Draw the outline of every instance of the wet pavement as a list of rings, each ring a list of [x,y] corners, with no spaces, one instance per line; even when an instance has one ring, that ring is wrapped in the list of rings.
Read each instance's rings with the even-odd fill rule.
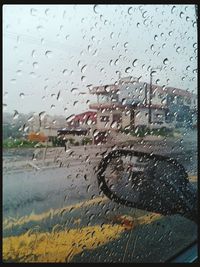
[[[196,228],[195,224],[179,216],[162,216],[139,210],[122,206],[112,202],[99,192],[95,171],[103,155],[113,149],[109,146],[73,147],[65,153],[64,148],[48,149],[46,153],[46,161],[42,160],[43,150],[36,160],[32,160],[32,154],[34,150],[23,150],[16,161],[12,161],[12,153],[4,153],[3,186],[3,236],[7,238],[12,237],[21,238],[23,234],[30,230],[35,231],[53,233],[56,226],[59,232],[68,229],[65,233],[66,239],[69,234],[69,228],[77,233],[77,241],[80,236],[80,231],[94,233],[89,239],[95,246],[90,245],[85,241],[85,247],[78,253],[72,243],[69,251],[73,250],[73,255],[65,260],[75,262],[162,262],[196,238]],[[169,151],[169,155],[177,158],[185,167],[190,174],[196,175],[197,156],[195,143],[182,149],[179,144],[169,143],[164,147],[162,143],[146,141],[142,144],[137,142],[127,147],[136,150],[157,151],[161,154],[165,154]],[[131,221],[131,228],[119,220],[123,216],[128,216]],[[80,244],[82,244],[85,237],[81,237]],[[173,153],[169,144],[175,148]],[[69,242],[74,238],[68,237]],[[27,165],[32,162],[33,166]],[[39,170],[34,166],[39,166]]]

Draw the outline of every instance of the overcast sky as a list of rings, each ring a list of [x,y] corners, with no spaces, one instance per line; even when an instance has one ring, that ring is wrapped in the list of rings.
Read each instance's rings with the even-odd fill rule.
[[[118,79],[120,71],[122,77],[128,76],[141,77],[141,81],[149,82],[149,68],[161,67],[153,77],[154,83],[185,89],[196,93],[197,89],[197,29],[194,5],[131,5],[29,5],[3,5],[3,95],[4,111],[14,113],[14,109],[23,114],[33,111],[38,113],[44,111],[51,115],[57,114],[67,116],[87,110],[89,102],[95,102],[95,98],[88,94],[88,84],[93,86],[113,83]]]

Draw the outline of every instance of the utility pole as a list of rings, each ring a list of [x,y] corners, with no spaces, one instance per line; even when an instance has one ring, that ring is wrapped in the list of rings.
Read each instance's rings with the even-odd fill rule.
[[[149,92],[149,96],[148,111],[148,116],[149,114],[148,119],[148,121],[149,129],[152,121],[151,111],[152,99],[152,77],[155,72],[156,74],[156,70],[158,69],[160,70],[163,68],[161,67],[158,66],[158,67],[152,69],[151,67],[150,72],[150,81]]]
[[[149,100],[148,109],[149,113],[148,111],[149,114],[148,119],[149,128],[150,128],[151,120],[151,111],[152,97],[152,69],[150,69],[150,79],[149,94]]]
[[[148,102],[147,101],[147,83],[145,83],[145,99],[144,103],[146,106]]]

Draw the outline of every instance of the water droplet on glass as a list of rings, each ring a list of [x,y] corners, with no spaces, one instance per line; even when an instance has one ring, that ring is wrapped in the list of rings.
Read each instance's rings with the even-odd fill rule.
[[[116,66],[119,62],[119,59],[116,59],[114,63]]]
[[[137,65],[138,60],[136,58],[132,63],[133,67],[136,67]]]
[[[165,58],[163,61],[164,64],[167,65],[169,63],[168,58]]]
[[[127,100],[126,99],[125,97],[123,100],[122,98],[122,105],[125,105]]]
[[[128,9],[128,14],[131,15],[133,14],[133,8],[131,7],[129,8]]]
[[[40,33],[43,29],[43,26],[39,25],[38,27],[37,25],[37,29]]]
[[[145,18],[146,18],[147,11],[145,11],[142,13],[142,17]]]
[[[186,18],[186,21],[189,21],[190,19],[190,17],[188,15]]]
[[[82,76],[81,79],[82,82],[85,82],[86,78],[85,76]]]
[[[92,49],[91,50],[91,45],[88,45],[88,49],[87,47],[89,53],[90,53]]]
[[[197,47],[197,43],[194,43],[193,46],[196,50]]]
[[[87,67],[87,65],[85,65],[81,68],[81,72],[84,73]]]
[[[17,75],[22,75],[22,71],[21,70],[17,70],[16,74],[17,72]]]
[[[130,67],[127,67],[125,70],[126,73],[130,73],[131,69]]]
[[[195,22],[197,21],[193,22],[193,24],[192,24],[195,29],[196,27],[197,22]]]
[[[68,117],[66,119],[67,122],[71,122],[75,117],[75,114],[73,114]]]
[[[33,72],[30,72],[30,76],[33,78],[37,77],[35,76],[37,75]]]
[[[36,16],[36,14],[37,10],[35,8],[31,8],[30,12],[32,16]]]
[[[33,121],[34,117],[32,116],[28,118],[28,122],[29,122]]]
[[[155,42],[158,38],[158,35],[155,35],[154,38]]]
[[[68,71],[69,70],[65,69],[61,72],[65,75],[67,75]]]
[[[72,93],[76,93],[78,90],[78,88],[72,88],[71,91]]]
[[[32,57],[36,57],[35,56],[36,51],[34,49],[31,54]]]
[[[96,14],[98,14],[98,10],[99,6],[98,5],[94,5],[93,9]]]
[[[21,93],[19,94],[20,98],[22,98],[23,99],[25,95],[23,94],[25,93]]]
[[[46,113],[47,112],[43,111],[39,113],[39,116],[41,120],[43,120],[46,114]]]
[[[156,81],[156,84],[159,84],[160,82],[160,80],[158,78]]]
[[[73,106],[77,105],[78,101],[74,101]]]
[[[184,14],[183,12],[180,12],[179,16],[181,17],[179,18],[182,18]]]
[[[17,119],[19,116],[19,114],[17,110],[14,110],[14,112],[13,119]]]
[[[48,16],[49,10],[49,8],[45,9],[45,15]]]
[[[117,126],[117,122],[115,121],[111,123],[113,124],[110,125],[111,128],[116,128]]]
[[[37,69],[38,67],[38,63],[37,62],[33,62],[33,68]]]
[[[124,45],[125,48],[127,48],[128,44],[128,42],[125,42]]]
[[[177,6],[173,6],[171,10],[172,15],[175,11],[176,7]]]
[[[114,34],[113,31],[110,35],[111,40],[112,39]]]
[[[49,58],[52,56],[52,51],[47,50],[45,53],[45,55],[48,59]]]

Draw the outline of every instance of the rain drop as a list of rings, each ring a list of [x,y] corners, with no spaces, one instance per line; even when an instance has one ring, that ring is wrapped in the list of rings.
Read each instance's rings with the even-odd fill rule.
[[[110,35],[111,40],[112,39],[114,34],[113,31]]]
[[[84,73],[87,67],[87,65],[85,65],[81,68],[81,72]]]
[[[63,75],[67,75],[68,71],[69,70],[65,69],[62,71]]]
[[[155,35],[154,38],[155,42],[158,38],[158,35]]]
[[[48,58],[50,58],[52,56],[52,52],[48,50],[45,52],[45,56]]]
[[[49,11],[48,7],[45,11],[45,15],[48,16]]]
[[[71,91],[72,93],[76,93],[78,90],[78,88],[72,88]]]
[[[124,45],[125,48],[127,48],[128,44],[128,42],[125,42]]]
[[[131,69],[130,67],[127,67],[125,70],[126,73],[130,73]]]
[[[136,58],[132,63],[133,67],[136,67],[137,65],[138,60]]]
[[[31,54],[32,57],[36,57],[35,56],[36,51],[34,49]]]
[[[94,5],[93,9],[96,14],[98,14],[98,11],[97,13],[98,9],[98,5]]]
[[[21,70],[17,70],[16,74],[17,72],[17,75],[22,75],[22,71]]]
[[[38,67],[38,63],[37,62],[33,62],[33,68],[37,69]]]
[[[119,60],[120,59],[116,59],[114,63],[116,66],[118,64]]]
[[[19,94],[20,98],[22,98],[23,99],[25,95],[23,94],[25,93],[21,93]]]
[[[133,14],[133,8],[131,7],[129,8],[128,9],[128,14],[131,15]]]
[[[67,122],[71,122],[75,117],[75,114],[73,114],[68,117],[66,119]]]
[[[172,15],[173,14],[176,8],[174,5],[171,10]]]
[[[13,119],[17,119],[19,116],[19,114],[17,110],[14,110],[14,112]]]
[[[73,106],[75,106],[78,102],[79,101],[74,101]]]
[[[36,16],[36,14],[37,10],[33,8],[31,8],[30,12],[32,16]]]
[[[169,61],[168,62],[168,58],[165,58],[163,61],[164,64],[167,65]]]
[[[82,82],[85,82],[86,78],[85,76],[82,76],[81,79]]]

